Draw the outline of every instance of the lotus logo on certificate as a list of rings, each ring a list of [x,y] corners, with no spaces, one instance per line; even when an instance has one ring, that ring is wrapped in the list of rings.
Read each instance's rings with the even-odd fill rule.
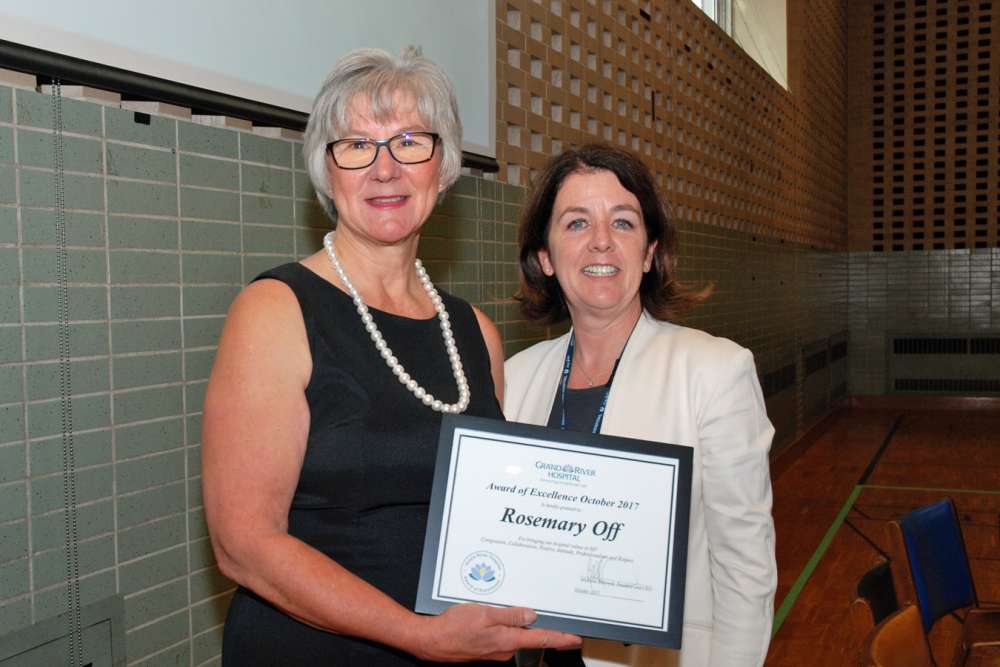
[[[478,551],[469,555],[463,562],[461,570],[463,574],[463,582],[470,591],[481,594],[488,594],[497,590],[503,582],[504,570],[502,563],[494,554],[486,551]]]

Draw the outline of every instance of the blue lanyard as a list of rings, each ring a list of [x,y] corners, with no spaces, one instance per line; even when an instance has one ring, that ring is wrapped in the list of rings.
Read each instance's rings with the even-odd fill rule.
[[[561,407],[561,417],[560,426],[561,430],[566,430],[566,401],[567,387],[573,361],[573,356],[575,344],[575,333],[571,333],[564,362],[560,387]],[[592,433],[599,433],[613,380],[625,347],[616,360],[609,379],[606,384],[601,403],[592,428]]]

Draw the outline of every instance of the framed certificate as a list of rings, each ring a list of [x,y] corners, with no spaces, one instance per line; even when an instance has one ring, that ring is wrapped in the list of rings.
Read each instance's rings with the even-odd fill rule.
[[[611,436],[572,432],[466,416],[445,415],[442,424],[416,607],[417,612],[439,614],[455,603],[475,602],[498,606],[527,606],[539,612],[536,625],[591,637],[679,649],[681,641],[693,451],[687,447]]]

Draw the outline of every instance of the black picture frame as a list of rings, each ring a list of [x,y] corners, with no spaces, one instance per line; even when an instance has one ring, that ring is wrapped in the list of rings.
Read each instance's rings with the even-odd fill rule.
[[[588,456],[604,456],[637,462],[630,454],[642,455],[645,464],[674,466],[675,494],[672,512],[665,512],[666,520],[674,522],[664,528],[673,535],[666,557],[662,603],[665,621],[660,627],[624,623],[619,620],[574,614],[554,605],[548,609],[534,605],[539,617],[533,626],[569,632],[586,637],[620,641],[627,643],[679,649],[681,642],[691,496],[693,451],[690,447],[615,436],[567,431],[485,418],[446,414],[442,421],[415,611],[438,615],[456,603],[483,602],[497,606],[514,606],[519,603],[508,604],[485,601],[473,595],[441,595],[438,558],[447,548],[450,526],[446,525],[452,511],[444,505],[455,482],[451,477],[453,450],[462,448],[462,439],[472,430],[477,441],[487,439],[498,448],[513,445],[568,452],[562,445],[589,447]],[[558,566],[558,557],[533,560],[542,569],[535,576],[545,577],[544,568]],[[461,468],[456,466],[456,475],[461,475]],[[525,445],[524,439],[534,441]]]

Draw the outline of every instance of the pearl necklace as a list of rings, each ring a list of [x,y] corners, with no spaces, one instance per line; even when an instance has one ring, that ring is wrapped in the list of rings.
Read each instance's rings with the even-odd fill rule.
[[[463,413],[467,407],[470,399],[470,391],[456,344],[453,337],[448,315],[441,297],[433,285],[419,259],[415,259],[415,266],[418,277],[435,308],[439,320],[444,343],[458,389],[459,401],[453,404],[444,403],[425,390],[420,384],[409,375],[388,346],[377,327],[369,310],[357,290],[348,278],[337,256],[333,246],[334,232],[328,232],[324,238],[324,245],[334,270],[348,290],[356,307],[358,313],[376,348],[394,375],[415,397],[434,410],[445,413]]]

